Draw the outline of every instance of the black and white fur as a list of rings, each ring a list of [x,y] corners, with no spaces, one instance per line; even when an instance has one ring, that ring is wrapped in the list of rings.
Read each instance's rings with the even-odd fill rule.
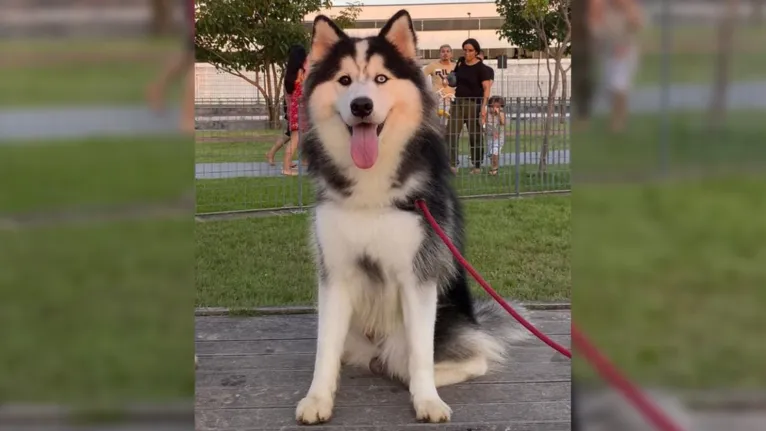
[[[462,208],[452,187],[446,146],[436,116],[435,102],[415,61],[416,37],[409,14],[403,10],[394,15],[377,36],[360,39],[349,37],[324,15],[314,19],[309,75],[303,90],[310,128],[300,141],[318,192],[313,225],[313,235],[318,267],[318,338],[314,377],[307,395],[297,406],[296,419],[310,425],[328,420],[331,416],[341,363],[368,368],[408,383],[417,420],[440,422],[449,421],[452,409],[440,399],[436,388],[484,375],[492,367],[504,362],[507,343],[528,337],[524,331],[494,302],[473,303],[465,273],[413,203],[423,198],[437,221],[460,250],[464,249]],[[379,126],[379,157],[370,169],[359,169],[350,156],[350,127],[363,120]],[[360,120],[349,109],[352,99],[368,96],[374,103],[372,114]]]

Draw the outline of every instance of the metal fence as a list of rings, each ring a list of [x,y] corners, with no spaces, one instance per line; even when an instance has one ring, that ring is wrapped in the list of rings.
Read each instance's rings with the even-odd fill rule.
[[[197,104],[196,162],[197,213],[203,213],[302,208],[312,205],[314,197],[311,182],[302,166],[297,166],[299,176],[282,176],[283,149],[276,154],[273,165],[267,159],[267,153],[275,142],[283,139],[285,129],[269,129],[264,126],[265,111],[263,106],[247,99],[231,99],[219,104]],[[458,132],[453,139],[456,163],[460,166],[454,180],[459,196],[466,197],[508,196],[569,190],[571,182],[569,100],[561,98],[553,99],[554,111],[546,138],[545,125],[548,98],[538,97],[504,97],[501,113],[506,122],[500,129],[504,144],[498,150],[496,176],[490,173],[493,162],[487,151],[489,140],[482,128],[472,147],[468,127],[452,128]],[[476,161],[481,169],[473,172]],[[447,136],[447,118],[443,118]],[[476,151],[477,144],[485,151]],[[472,156],[481,157],[481,160],[472,160]]]

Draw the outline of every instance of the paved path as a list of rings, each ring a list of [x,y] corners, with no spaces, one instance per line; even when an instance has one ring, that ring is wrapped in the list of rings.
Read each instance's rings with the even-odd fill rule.
[[[707,109],[711,96],[711,85],[689,84],[672,84],[669,90],[669,110],[690,110]],[[732,83],[729,89],[727,102],[730,109],[766,109],[766,82],[743,82],[741,83]],[[658,112],[661,106],[662,90],[661,86],[645,86],[634,90],[630,98],[630,109],[632,113],[645,113]],[[606,112],[610,109],[607,101],[602,98],[596,103],[596,112]]]
[[[197,163],[195,166],[195,179],[217,179],[247,177],[272,177],[281,176],[281,165],[271,166],[265,162],[229,162],[225,163]],[[570,150],[549,150],[548,165],[568,165],[570,157]],[[525,152],[519,154],[520,157],[519,164],[524,165],[537,164],[539,160],[539,152]],[[501,166],[511,166],[515,165],[515,153],[505,153],[499,161]],[[459,162],[461,167],[469,166],[469,160],[467,155],[461,155]]]
[[[86,137],[90,136],[177,133],[180,113],[178,110],[170,110],[160,115],[145,107],[131,107],[105,106],[99,107],[15,109],[0,108],[0,144],[3,140],[68,139]]]
[[[314,362],[316,323],[316,315],[245,317],[197,317],[195,339],[199,362],[196,379],[196,429],[201,431],[246,429],[252,431],[290,430],[295,431],[308,429],[296,424],[294,416],[296,403],[305,395],[311,380]],[[400,384],[375,376],[368,371],[347,367],[343,369],[333,417],[327,425],[310,429],[372,431],[435,430],[444,431],[472,430],[495,431],[570,431],[570,361],[537,340],[529,340],[512,347],[508,368],[472,381],[440,389],[440,395],[453,409],[452,423],[448,424],[419,424],[415,421],[408,390]],[[568,311],[531,311],[532,321],[559,342],[569,347],[571,318]]]

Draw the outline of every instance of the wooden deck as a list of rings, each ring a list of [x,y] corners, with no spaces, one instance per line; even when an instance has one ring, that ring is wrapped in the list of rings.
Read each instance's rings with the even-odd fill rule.
[[[291,315],[255,317],[196,317],[196,347],[199,358],[196,383],[196,430],[303,430],[307,427],[297,425],[294,418],[296,404],[305,394],[311,381],[315,347],[316,315]],[[405,430],[476,431],[570,431],[570,361],[539,341],[533,340],[512,348],[512,361],[506,370],[469,382],[439,389],[440,395],[454,410],[450,424],[420,424],[415,421],[407,389],[401,385],[353,368],[344,368],[332,419],[327,424],[308,427],[312,430],[373,430],[386,431]],[[567,347],[570,343],[570,311],[532,311],[532,323]]]

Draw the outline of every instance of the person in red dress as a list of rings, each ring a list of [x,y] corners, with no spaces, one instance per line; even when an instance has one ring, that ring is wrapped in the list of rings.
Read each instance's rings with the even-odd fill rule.
[[[288,53],[288,60],[284,68],[285,72],[283,88],[284,92],[284,101],[283,105],[284,113],[284,119],[288,121],[284,135],[279,137],[275,143],[266,154],[266,158],[269,164],[273,166],[275,157],[277,152],[290,141],[291,136],[290,119],[290,112],[291,100],[298,74],[306,61],[307,55],[306,49],[302,45],[296,44],[291,47]],[[291,167],[295,167],[294,163]]]
[[[307,63],[305,60],[298,73],[296,78],[293,92],[290,99],[290,105],[288,109],[290,133],[290,146],[285,150],[282,173],[285,175],[293,176],[298,175],[297,171],[291,168],[292,159],[294,154],[298,147],[300,133],[305,132],[306,128],[305,115],[303,111],[302,84],[307,73]]]

